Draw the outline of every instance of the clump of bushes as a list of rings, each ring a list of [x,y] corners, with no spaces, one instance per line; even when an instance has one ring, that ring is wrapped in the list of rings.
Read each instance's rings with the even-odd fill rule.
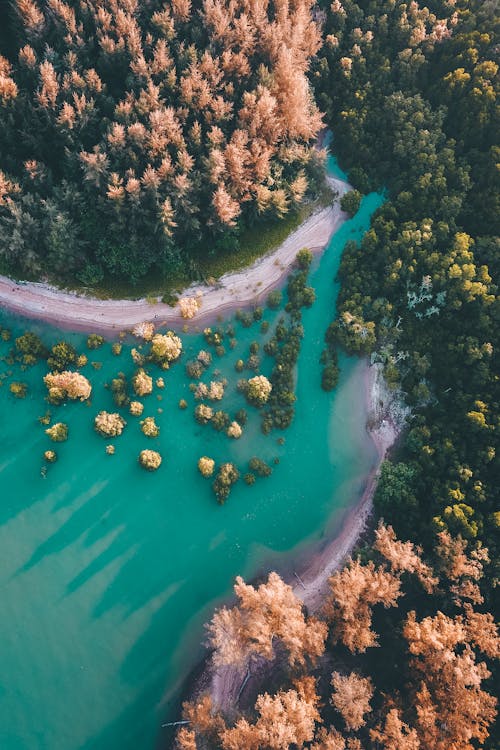
[[[151,394],[153,389],[153,379],[141,368],[136,372],[132,378],[132,385],[135,392],[138,396],[143,396]]]
[[[272,385],[268,378],[263,375],[258,375],[248,379],[245,391],[245,395],[248,402],[253,405],[259,407],[263,406],[268,400],[272,390]]]
[[[359,209],[362,196],[358,190],[351,190],[344,194],[340,200],[340,205],[341,209],[347,213],[351,217],[355,215]]]
[[[150,356],[151,360],[164,369],[168,369],[171,363],[178,359],[182,351],[182,340],[171,331],[169,331],[165,334],[156,334],[152,337]]]
[[[271,291],[268,296],[266,301],[267,305],[270,309],[276,309],[280,307],[282,300],[283,296],[281,290],[276,289]]]
[[[44,431],[53,442],[63,442],[67,440],[68,436],[68,425],[62,422],[58,422],[53,425],[49,428]]]
[[[211,420],[211,424],[213,428],[217,431],[222,431],[226,429],[230,423],[230,418],[228,414],[221,410],[215,412]]]
[[[241,438],[242,433],[242,429],[240,425],[237,421],[232,421],[228,427],[226,433],[230,437],[237,439]]]
[[[113,396],[114,403],[119,407],[122,408],[129,404],[129,400],[127,381],[124,373],[119,372],[117,377],[112,379],[111,384],[111,389]]]
[[[93,333],[88,336],[87,341],[87,348],[93,350],[97,349],[103,345],[105,340],[102,336],[98,334]]]
[[[94,427],[97,433],[104,437],[113,437],[121,435],[122,432],[126,424],[125,420],[117,413],[110,413],[106,411],[100,411],[96,416],[94,420]]]
[[[75,371],[49,372],[44,378],[44,382],[48,390],[48,398],[51,403],[58,404],[68,398],[72,400],[79,400],[83,401],[89,398],[91,393],[92,388],[90,383],[85,376]]]
[[[26,383],[22,382],[14,381],[9,385],[9,389],[12,394],[17,398],[22,399],[26,397],[28,387]]]
[[[53,346],[48,357],[47,362],[50,369],[56,371],[62,371],[73,365],[77,365],[78,355],[74,347],[66,341],[61,341]]]
[[[140,465],[144,468],[149,471],[154,471],[158,469],[162,462],[162,458],[159,452],[153,450],[145,449],[140,452],[138,460]]]
[[[252,457],[249,462],[249,467],[251,471],[255,474],[260,477],[266,477],[270,476],[272,472],[272,468],[263,460],[257,457]]]
[[[48,351],[40,338],[35,333],[27,332],[15,339],[15,348],[17,353],[21,356],[21,360],[24,365],[33,365],[40,359],[48,357]]]
[[[213,409],[207,405],[203,404],[199,404],[195,409],[195,412],[194,412],[196,420],[201,424],[205,424],[209,422],[213,416]]]
[[[234,464],[228,462],[222,464],[219,468],[218,472],[212,486],[218,502],[222,504],[226,501],[229,496],[232,486],[239,480],[239,473]]]
[[[141,402],[137,401],[132,401],[129,406],[129,411],[131,415],[136,416],[141,416],[143,412],[144,408],[144,406]]]
[[[160,430],[159,426],[156,423],[154,417],[148,417],[141,421],[141,430],[145,436],[155,438],[159,436]]]
[[[203,456],[198,461],[198,468],[203,477],[207,478],[213,475],[214,470],[215,466],[215,461],[209,457]]]

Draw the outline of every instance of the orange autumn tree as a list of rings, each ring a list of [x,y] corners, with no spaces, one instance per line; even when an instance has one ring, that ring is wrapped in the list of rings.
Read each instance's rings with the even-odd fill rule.
[[[318,191],[323,157],[311,146],[322,123],[308,80],[309,67],[322,42],[312,0],[262,0],[203,0],[195,6],[188,0],[142,3],[137,0],[82,0],[76,4],[59,0],[13,0],[3,23],[12,25],[10,60],[0,54],[0,171],[20,188],[0,204],[0,259],[37,274],[49,260],[52,273],[76,273],[85,278],[109,273],[138,278],[154,265],[171,269],[188,262],[188,250],[228,243],[237,248],[234,232],[260,215],[281,216],[302,202],[308,190]]]
[[[367,648],[377,645],[377,634],[371,629],[373,605],[381,604],[386,608],[395,606],[401,594],[401,583],[399,578],[382,567],[376,567],[372,560],[365,566],[358,560],[351,560],[343,570],[337,572],[329,579],[330,593],[325,606],[325,614],[332,627],[332,636],[334,643],[341,642],[352,652],[363,653]]]
[[[208,645],[214,649],[213,660],[216,665],[232,664],[244,665],[252,655],[259,655],[267,659],[273,659],[277,640],[283,645],[287,652],[290,665],[304,665],[307,660],[315,661],[323,654],[327,632],[326,624],[312,617],[306,618],[302,604],[295,596],[291,587],[283,582],[278,574],[270,573],[267,582],[255,587],[244,583],[241,577],[237,577],[234,589],[239,604],[229,609],[224,607],[215,613],[208,627]]]
[[[346,726],[348,730],[358,730],[365,722],[364,716],[371,711],[370,701],[373,695],[373,685],[371,679],[362,677],[354,672],[348,675],[342,675],[335,671],[332,675],[332,685],[334,689],[331,701],[336,710],[341,714]]]

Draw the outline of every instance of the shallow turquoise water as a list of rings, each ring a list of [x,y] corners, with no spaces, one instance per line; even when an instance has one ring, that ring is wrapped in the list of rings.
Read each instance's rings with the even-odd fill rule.
[[[36,418],[46,411],[41,364],[24,373],[0,361],[0,372],[12,372],[0,390],[0,595],[0,749],[8,750],[148,750],[170,737],[159,729],[161,722],[177,715],[179,687],[200,656],[204,622],[215,605],[228,595],[236,573],[250,577],[271,565],[289,573],[290,560],[341,522],[342,512],[360,495],[376,455],[365,429],[363,363],[343,357],[340,383],[333,395],[321,392],[319,361],[325,328],[332,316],[336,289],[333,280],[345,240],[360,237],[382,199],[377,195],[366,196],[356,217],[342,226],[311,274],[318,301],[303,316],[305,335],[298,366],[296,417],[282,446],[277,444],[278,432],[263,437],[255,414],[240,441],[233,441],[209,428],[197,425],[192,416],[193,403],[182,363],[164,374],[152,367],[151,374],[164,376],[166,388],[145,398],[144,416],[154,415],[162,430],[159,439],[150,441],[141,434],[137,418],[129,416],[124,434],[115,440],[116,454],[108,457],[104,450],[107,441],[92,432],[93,415],[100,409],[114,410],[110,393],[102,385],[121,370],[130,375],[134,369],[127,346],[120,357],[112,357],[109,344],[87,356],[104,364],[95,372],[89,363],[83,371],[93,382],[92,403],[52,407],[55,419],[69,423],[70,440],[56,447],[60,460],[49,468],[46,479],[40,475],[43,451],[52,446]],[[205,454],[219,460],[232,460],[244,470],[250,456],[281,460],[270,477],[249,488],[240,481],[223,507],[217,505],[208,484],[195,469],[198,457]],[[220,408],[232,412],[245,404],[235,388],[234,360],[248,356],[249,342],[260,339],[258,322],[248,330],[235,323],[238,347],[213,363],[231,380]],[[136,464],[139,450],[157,446],[165,459],[159,471],[149,475]],[[183,363],[205,345],[201,335],[184,336]],[[22,402],[7,391],[11,379],[29,382],[29,396]],[[0,324],[14,327],[14,335],[27,329],[27,323],[2,316]],[[73,340],[80,351],[86,351],[83,337],[62,335]],[[191,404],[184,413],[176,405],[182,396]],[[58,339],[56,331],[45,329],[47,340]],[[0,353],[5,356],[11,344],[1,343]],[[262,371],[268,372],[272,362],[264,360]],[[342,176],[332,159],[330,168]],[[271,322],[277,314],[266,311]]]

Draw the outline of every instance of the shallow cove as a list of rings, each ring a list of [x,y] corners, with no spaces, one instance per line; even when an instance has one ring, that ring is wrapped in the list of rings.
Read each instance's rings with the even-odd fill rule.
[[[120,370],[130,375],[134,369],[126,346],[118,359],[111,354],[109,344],[87,356],[103,365],[97,372],[88,364],[83,371],[93,382],[92,406],[77,404],[51,408],[55,419],[69,423],[69,442],[55,446],[60,458],[43,479],[40,474],[42,452],[51,446],[36,418],[46,411],[41,364],[24,373],[0,361],[0,372],[13,371],[0,390],[0,547],[2,551],[0,635],[0,748],[8,750],[144,750],[169,741],[164,730],[158,739],[160,722],[177,717],[179,689],[201,654],[202,625],[215,605],[228,596],[236,573],[250,578],[271,565],[287,572],[299,548],[334,531],[347,507],[359,497],[377,455],[365,429],[366,413],[362,361],[342,357],[340,385],[332,395],[321,392],[319,360],[325,328],[332,317],[337,288],[332,282],[345,241],[361,237],[382,197],[367,195],[357,215],[338,230],[321,259],[315,261],[311,281],[318,295],[314,307],[303,314],[305,335],[298,365],[296,417],[282,446],[276,442],[281,433],[261,435],[257,415],[253,415],[241,440],[234,441],[194,422],[192,398],[182,363],[164,374],[166,388],[144,399],[144,416],[155,416],[162,430],[158,440],[149,440],[140,433],[137,417],[127,417],[128,427],[116,441],[116,456],[105,455],[107,441],[93,433],[92,418],[99,409],[113,409],[110,393],[101,386]],[[272,476],[249,488],[240,481],[224,507],[217,506],[208,483],[199,476],[195,463],[204,453],[221,460],[233,460],[243,471],[253,454],[270,461],[280,458]],[[249,343],[260,338],[258,323],[247,329],[235,323],[238,347],[213,363],[231,380],[220,408],[232,412],[244,404],[235,390],[234,360],[248,356]],[[136,463],[138,451],[158,447],[165,460],[157,474],[146,474]],[[183,336],[185,362],[205,345],[201,335]],[[24,380],[30,387],[27,399],[16,401],[7,388],[11,380]],[[14,329],[14,336],[29,328],[43,332],[43,327],[3,316],[0,323]],[[83,337],[62,335],[86,352]],[[328,167],[335,176],[344,177],[332,158]],[[190,408],[182,413],[176,404],[184,396]],[[47,339],[58,339],[56,331],[45,329]],[[264,358],[262,370],[269,373],[271,360]],[[7,354],[11,344],[1,343],[1,355]],[[266,311],[265,318],[273,322],[277,314]]]

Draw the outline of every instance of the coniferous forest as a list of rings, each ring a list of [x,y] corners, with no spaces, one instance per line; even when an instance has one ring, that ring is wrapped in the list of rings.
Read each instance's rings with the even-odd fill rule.
[[[79,0],[17,0],[2,4],[0,36],[0,265],[4,272],[40,278],[46,275],[90,285],[118,277],[134,282],[152,270],[173,277],[194,267],[201,253],[237,252],[241,232],[285,215],[317,197],[324,185],[323,156],[315,142],[325,126],[332,130],[334,150],[355,191],[343,200],[345,209],[355,214],[361,196],[376,190],[387,196],[361,241],[346,243],[338,276],[340,287],[335,320],[324,320],[325,354],[323,383],[336,383],[337,354],[342,350],[381,363],[388,387],[401,392],[411,413],[406,430],[382,467],[374,500],[374,519],[353,560],[330,578],[330,593],[319,615],[309,615],[276,573],[252,586],[237,578],[235,605],[217,609],[207,629],[213,664],[253,676],[258,688],[226,714],[205,694],[184,703],[184,724],[173,741],[179,750],[296,750],[495,750],[500,740],[496,725],[500,643],[496,626],[500,572],[499,438],[500,418],[499,302],[500,244],[498,61],[500,16],[494,0],[317,0]]]

